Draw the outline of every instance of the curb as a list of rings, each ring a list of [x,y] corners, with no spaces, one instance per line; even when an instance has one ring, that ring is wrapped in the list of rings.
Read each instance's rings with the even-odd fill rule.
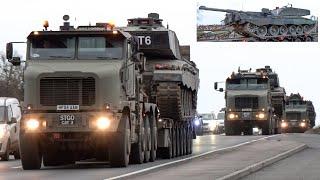
[[[287,151],[270,158],[267,159],[254,164],[246,167],[240,170],[236,171],[232,173],[217,179],[215,180],[236,180],[258,171],[263,168],[268,166],[272,164],[288,157],[305,149],[308,148],[306,144],[305,144],[298,146],[293,149]]]
[[[172,166],[186,162],[192,160],[196,158],[205,157],[209,155],[218,154],[219,154],[232,151],[237,149],[245,145],[247,145],[263,140],[265,140],[272,137],[278,136],[278,134],[276,135],[272,135],[264,137],[258,139],[252,140],[235,145],[228,147],[218,149],[210,151],[200,154],[188,157],[182,159],[178,159],[174,161],[166,162],[168,163],[161,164],[144,169],[139,170],[117,176],[106,178],[103,179],[106,180],[110,180],[121,179],[125,178],[132,177],[146,173],[151,171],[151,172],[156,169],[160,169],[160,168]]]

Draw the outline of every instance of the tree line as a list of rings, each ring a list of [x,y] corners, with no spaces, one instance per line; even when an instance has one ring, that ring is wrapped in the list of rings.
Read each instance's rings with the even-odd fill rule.
[[[21,101],[23,101],[23,70],[24,66],[14,66],[6,60],[6,58],[3,52],[0,52],[0,97],[14,97],[20,100]]]

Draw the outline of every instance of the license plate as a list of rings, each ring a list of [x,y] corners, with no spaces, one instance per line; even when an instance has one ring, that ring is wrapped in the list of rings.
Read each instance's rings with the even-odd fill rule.
[[[249,112],[243,112],[243,118],[250,118],[251,117],[251,113]]]
[[[62,115],[58,115],[58,119],[60,123],[60,125],[74,125],[76,120],[76,116],[72,114],[60,114]]]
[[[71,110],[79,110],[79,105],[57,105],[57,110],[66,110],[64,111]]]

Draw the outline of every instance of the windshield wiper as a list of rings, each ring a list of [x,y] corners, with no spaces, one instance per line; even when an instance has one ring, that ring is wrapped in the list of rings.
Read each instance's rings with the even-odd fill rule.
[[[48,56],[51,58],[72,58],[69,56]]]

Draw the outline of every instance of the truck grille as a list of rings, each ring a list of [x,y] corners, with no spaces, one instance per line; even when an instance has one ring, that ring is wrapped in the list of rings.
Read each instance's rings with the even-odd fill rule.
[[[244,109],[249,108],[254,109],[258,109],[258,97],[236,97],[235,100],[235,108],[238,109]]]
[[[93,77],[83,78],[77,78],[69,77],[71,78],[59,77],[49,77],[40,79],[40,104],[45,106],[68,105],[78,105],[89,106],[95,104],[95,80]]]
[[[286,116],[287,119],[290,120],[301,120],[301,113],[287,113]]]

